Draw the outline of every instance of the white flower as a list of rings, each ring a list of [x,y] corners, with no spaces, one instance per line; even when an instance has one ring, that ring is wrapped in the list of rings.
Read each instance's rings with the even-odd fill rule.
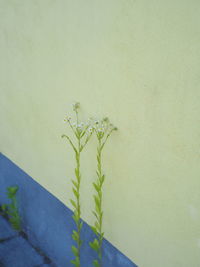
[[[89,133],[92,133],[93,131],[93,127],[89,127],[88,130]]]
[[[64,120],[65,123],[70,121],[71,119],[71,117],[66,116],[66,118]]]

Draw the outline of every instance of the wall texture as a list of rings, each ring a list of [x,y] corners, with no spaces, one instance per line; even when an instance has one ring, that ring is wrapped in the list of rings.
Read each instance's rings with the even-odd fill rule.
[[[199,156],[200,130],[199,116],[200,82],[199,70],[200,50],[200,2],[196,0],[151,1],[145,0],[87,0],[83,1],[57,0],[30,1],[0,0],[0,126],[0,150],[63,202],[70,207],[68,200],[71,196],[70,178],[73,174],[72,149],[59,137],[68,130],[62,122],[63,116],[71,110],[70,104],[77,100],[81,102],[83,118],[93,115],[99,117],[107,115],[120,130],[110,139],[104,154],[104,165],[107,178],[104,192],[105,228],[106,238],[141,267],[198,267],[200,263],[200,160]],[[95,139],[84,153],[82,193],[83,205],[83,217],[89,224],[94,220],[91,214],[92,202],[92,188],[91,184],[93,180]]]

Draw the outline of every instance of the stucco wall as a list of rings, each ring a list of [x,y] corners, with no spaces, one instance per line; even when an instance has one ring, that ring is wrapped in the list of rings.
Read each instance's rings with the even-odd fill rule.
[[[199,155],[200,125],[199,121],[200,107],[199,73],[200,47],[200,2],[195,0],[159,0],[106,0],[97,1],[91,0],[80,1],[60,0],[50,1],[0,0],[0,101],[1,113],[0,150],[51,192],[70,207],[68,200],[71,196],[70,178],[73,174],[72,150],[59,136],[68,130],[62,122],[64,114],[69,112],[71,103],[77,100],[81,102],[83,118],[108,115],[119,130],[110,140],[104,153],[104,161],[107,178],[104,192],[105,228],[106,238],[141,267],[198,267],[200,263],[200,179],[200,160]],[[95,139],[84,153],[82,193],[83,205],[83,218],[90,223],[94,220],[91,214],[92,202],[92,172],[95,168],[94,154]]]

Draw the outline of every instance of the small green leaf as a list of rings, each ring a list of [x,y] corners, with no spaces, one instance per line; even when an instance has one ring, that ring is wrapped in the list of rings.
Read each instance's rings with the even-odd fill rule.
[[[100,201],[99,196],[94,195],[95,204],[99,207],[97,208],[100,208]]]
[[[75,260],[70,260],[70,261],[73,265],[77,265],[76,264]]]
[[[99,248],[99,242],[95,237],[94,241],[89,243],[90,247],[97,252],[98,252]]]
[[[95,206],[95,210],[97,214],[100,214],[101,212],[100,208],[96,205]]]
[[[73,253],[77,258],[78,256],[78,249],[74,246],[71,247]]]
[[[14,186],[12,187],[8,187],[7,190],[8,192],[14,195],[16,194],[18,190],[18,186]]]
[[[77,225],[79,221],[79,216],[75,213],[74,214],[72,217],[74,220]]]
[[[74,188],[73,187],[73,192],[77,199],[79,196],[79,195],[78,191]]]
[[[76,257],[75,260],[73,260],[69,261],[77,267],[81,266],[80,265],[80,262],[79,257]]]
[[[8,187],[7,190],[7,194],[8,198],[12,199],[16,194],[18,190],[18,186],[14,186],[12,187]]]
[[[98,221],[98,216],[96,212],[94,211],[92,212],[97,219]]]
[[[97,155],[97,162],[100,163],[100,157],[101,156]]]
[[[96,191],[99,192],[100,188],[99,187],[96,183],[93,183],[93,185]]]
[[[96,239],[95,238],[93,244],[94,242],[95,246],[99,248],[99,241]]]
[[[101,240],[103,240],[104,234],[104,232],[102,232],[101,235]]]
[[[78,234],[74,229],[73,232],[72,236],[73,240],[77,241],[79,239],[79,235]]]
[[[99,260],[93,260],[93,263],[94,267],[100,267],[100,265],[98,261]]]
[[[21,227],[20,218],[18,217],[11,217],[9,220],[9,221],[11,224],[13,228],[14,229],[18,231],[22,230],[21,229]]]
[[[76,264],[75,260],[70,260],[70,261],[73,265],[77,265]]]
[[[98,222],[96,220],[95,225],[96,228],[99,232],[100,230],[100,226]]]
[[[91,226],[92,231],[97,235],[98,235],[98,232],[94,226]]]
[[[80,230],[81,230],[83,226],[83,222],[80,222]]]
[[[103,184],[105,179],[105,175],[102,175],[101,179],[100,177],[101,186]]]
[[[1,206],[2,211],[4,211],[4,213],[7,209],[8,205],[4,204],[2,205]]]
[[[71,180],[76,189],[78,189],[78,183],[76,181],[72,180]]]
[[[71,203],[76,210],[77,206],[74,200],[70,199],[70,200]]]

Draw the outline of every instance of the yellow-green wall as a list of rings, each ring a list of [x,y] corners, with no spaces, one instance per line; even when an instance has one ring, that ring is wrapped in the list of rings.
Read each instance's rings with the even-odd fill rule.
[[[112,243],[141,267],[200,267],[200,100],[200,2],[196,0],[98,0],[33,0],[0,0],[0,99],[1,113],[0,150],[66,204],[71,196],[70,178],[73,174],[72,150],[60,136],[67,130],[61,119],[70,111],[72,101],[81,101],[83,118],[93,115],[101,117],[107,114],[119,130],[110,140],[104,153],[104,161],[107,178],[104,191],[105,227],[106,236]],[[95,139],[84,153],[82,190],[83,208],[83,216],[90,224],[93,219],[91,215],[92,201],[91,190],[92,172],[95,168],[94,151]]]

